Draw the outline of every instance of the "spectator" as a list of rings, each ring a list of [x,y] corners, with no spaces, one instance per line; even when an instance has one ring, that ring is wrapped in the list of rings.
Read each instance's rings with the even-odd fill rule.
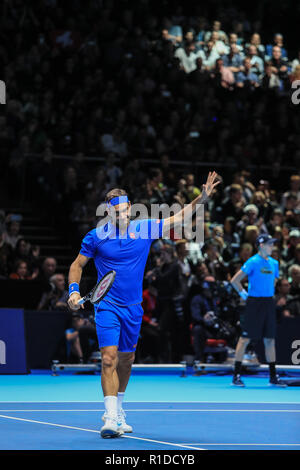
[[[210,40],[213,44],[213,45],[212,49],[220,56],[227,53],[228,50],[227,47],[223,41],[223,40],[220,39],[220,35],[219,32],[215,31],[213,31],[211,35]]]
[[[286,201],[287,197],[291,195],[292,192],[296,197],[297,203],[300,202],[300,175],[296,174],[295,174],[290,177],[290,191],[284,192],[284,193],[281,200],[281,205],[282,209],[286,207]]]
[[[298,264],[300,267],[300,243],[297,243],[297,244],[294,251],[294,257],[288,261],[287,266],[287,270],[292,265]]]
[[[144,311],[142,324],[141,331],[141,337],[140,354],[143,358],[142,362],[156,363],[160,362],[160,336],[159,325],[158,321],[156,317],[157,313],[156,300],[157,295],[157,291],[150,283],[143,291],[143,299],[142,306]]]
[[[214,20],[212,27],[212,31],[207,32],[204,37],[205,42],[208,42],[212,37],[213,33],[217,33],[218,34],[218,38],[225,43],[226,42],[228,41],[228,38],[225,32],[221,30],[221,22],[216,20],[215,22]]]
[[[180,268],[181,282],[181,288],[183,296],[186,298],[187,296],[191,278],[191,266],[188,258],[189,254],[187,240],[183,239],[177,241],[175,245],[176,245],[176,251],[178,262]]]
[[[250,46],[250,45],[254,45],[257,49],[257,52],[262,59],[264,58],[265,54],[265,47],[262,43],[261,45],[261,39],[260,34],[256,33],[253,33],[250,40],[250,44],[246,44],[246,48]]]
[[[165,18],[164,23],[164,29],[162,30],[162,34],[165,39],[170,41],[174,43],[172,44],[177,44],[182,42],[182,38],[183,34],[182,33],[182,29],[180,25],[172,25],[171,21]]]
[[[46,257],[43,262],[38,276],[37,279],[43,283],[46,288],[47,288],[51,287],[49,285],[50,279],[55,273],[57,265],[55,258],[51,257]]]
[[[214,68],[215,68],[216,61],[220,56],[216,51],[214,47],[214,43],[212,41],[208,41],[208,42],[204,48],[198,52],[198,56],[202,59],[202,65],[205,70],[210,71]]]
[[[291,266],[290,267],[288,271],[288,275],[290,279],[290,284],[291,288],[290,290],[290,294],[294,296],[299,296],[300,294],[300,266],[296,264]]]
[[[292,68],[292,73],[294,73],[297,66],[300,65],[300,49],[298,49],[297,56],[297,58],[292,61],[291,70]]]
[[[191,304],[192,328],[193,346],[195,353],[195,360],[202,362],[204,362],[204,352],[207,338],[211,337],[208,327],[210,323],[212,316],[216,314],[218,310],[217,303],[217,299],[213,297],[209,286],[209,282],[203,281],[201,292],[192,297]]]
[[[250,45],[248,49],[248,56],[250,60],[252,66],[250,70],[250,71],[254,73],[259,77],[263,74],[264,70],[264,62],[261,57],[258,56],[256,46],[252,45]]]
[[[207,241],[203,247],[202,251],[204,254],[204,261],[208,269],[210,274],[217,280],[221,280],[225,278],[226,280],[228,269],[220,253],[219,246],[215,241],[211,240]]]
[[[67,343],[68,355],[69,357],[71,353],[76,363],[84,363],[88,362],[91,353],[98,349],[97,344],[97,340],[96,329],[95,325],[90,322],[87,318],[84,318],[82,314],[78,312],[72,312],[72,327],[66,330],[65,334]]]
[[[251,71],[251,59],[248,57],[246,57],[243,62],[244,67],[244,71],[238,72],[236,79],[236,83],[237,87],[241,88],[246,87],[253,89],[259,86],[260,85],[259,80],[257,74]]]
[[[198,46],[202,46],[204,45],[204,41],[206,24],[206,19],[203,17],[199,17],[197,21],[196,19],[196,34],[195,39],[197,43]]]
[[[221,59],[222,58],[224,66],[229,68],[232,73],[233,73],[235,78],[238,72],[242,70],[243,59],[236,44],[231,44],[229,54],[222,55]]]
[[[236,221],[234,217],[229,216],[225,219],[224,224],[224,240],[225,246],[222,255],[225,262],[228,262],[236,255],[240,245],[240,237],[236,229]]]
[[[279,89],[279,88],[281,84],[278,74],[273,73],[273,67],[271,62],[265,62],[264,67],[265,71],[264,75],[262,79],[262,87],[266,89],[270,88],[271,89]]]
[[[290,294],[289,295],[291,286],[287,279],[283,278],[279,278],[276,284],[276,293],[275,297],[276,307],[277,316],[292,317],[290,310],[288,310],[287,306],[288,302],[293,298]]]
[[[281,48],[278,46],[274,46],[272,50],[272,56],[270,60],[272,64],[272,72],[278,76],[280,80],[285,80],[287,77],[288,70],[286,60],[283,59],[282,54]]]
[[[279,47],[281,50],[281,54],[283,58],[287,58],[287,52],[285,48],[283,46],[283,38],[282,34],[278,33],[274,35],[274,39],[273,44],[270,44],[266,45],[266,50],[265,48],[266,55],[270,57],[272,54],[273,50],[275,46]]]
[[[249,243],[243,243],[240,247],[239,249],[238,256],[234,257],[230,262],[230,266],[229,267],[231,276],[233,276],[254,253],[253,245]]]
[[[278,246],[278,243],[277,246],[274,245],[272,250],[271,257],[275,259],[279,262],[279,273],[282,278],[286,273],[286,264],[284,260],[282,258],[281,250]]]
[[[10,279],[17,280],[31,280],[32,278],[30,275],[29,277],[28,268],[26,261],[19,260],[17,261],[16,261],[14,270],[9,276]]]
[[[259,230],[257,226],[255,225],[248,225],[245,230],[245,232],[243,240],[245,242],[247,242],[252,245],[253,249],[257,248],[256,247],[256,240],[259,234]]]
[[[238,37],[236,33],[230,33],[229,38],[229,49],[233,48],[232,47],[240,54],[242,58],[244,54],[243,51],[243,46],[240,44],[238,44]]]
[[[39,247],[32,248],[28,242],[23,238],[19,238],[16,244],[16,247],[14,251],[10,261],[11,265],[15,265],[17,261],[21,260],[27,263],[27,268],[32,278],[37,278],[39,271],[38,267],[38,263]]]
[[[242,189],[241,185],[237,184],[232,184],[229,190],[229,195],[227,199],[223,202],[218,211],[220,215],[220,222],[225,220],[229,216],[233,216],[237,221],[241,217],[245,203],[245,200],[243,196]]]
[[[19,239],[23,238],[20,234],[20,224],[19,220],[14,220],[15,216],[10,216],[9,221],[6,225],[7,226],[7,230],[3,233],[3,238],[4,242],[8,244],[14,249],[16,248],[16,245]]]
[[[176,50],[174,55],[179,61],[179,65],[180,69],[184,71],[185,73],[189,74],[196,69],[197,52],[196,51],[195,43],[187,43],[184,47],[180,47]]]
[[[296,248],[297,246],[300,242],[300,230],[296,229],[295,230],[291,230],[289,234],[288,246],[286,248],[283,253],[283,257],[287,262],[294,258],[296,254]]]
[[[216,65],[215,69],[211,75],[215,80],[217,84],[218,85],[223,87],[224,88],[228,89],[232,89],[232,85],[235,83],[235,79],[233,73],[230,69],[229,67],[225,67],[222,59],[217,59],[216,61]]]
[[[39,310],[66,310],[67,308],[68,292],[65,288],[65,275],[57,273],[51,276],[49,280],[51,288],[50,292],[48,291],[43,294],[41,299],[37,308]]]
[[[186,190],[188,197],[189,201],[191,201],[201,194],[201,192],[199,188],[195,186],[194,181],[195,183],[195,178],[193,174],[187,174],[185,178],[186,186]]]

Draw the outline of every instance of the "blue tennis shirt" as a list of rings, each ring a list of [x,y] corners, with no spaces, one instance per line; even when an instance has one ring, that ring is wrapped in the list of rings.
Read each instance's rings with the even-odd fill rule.
[[[105,300],[119,305],[126,306],[137,304],[142,302],[142,289],[144,272],[151,244],[155,240],[162,237],[163,225],[163,220],[155,219],[132,220],[123,236],[116,227],[110,223],[96,228],[87,233],[82,242],[80,254],[93,259],[97,270],[99,281],[109,270],[116,270],[116,275],[115,280],[111,288],[105,298]]]
[[[248,278],[248,295],[252,297],[273,297],[275,290],[275,279],[279,277],[279,265],[278,261],[271,257],[266,258],[261,257],[258,253],[247,260],[241,268],[242,271],[247,274]]]

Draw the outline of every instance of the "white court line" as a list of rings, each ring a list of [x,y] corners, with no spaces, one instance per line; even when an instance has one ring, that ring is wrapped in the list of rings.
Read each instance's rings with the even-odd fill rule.
[[[126,400],[126,403],[158,403],[179,404],[177,403],[184,404],[201,404],[203,403],[208,404],[212,403],[225,404],[246,404],[250,405],[257,404],[266,404],[271,405],[275,404],[288,405],[300,405],[300,401],[296,402],[263,402],[259,401],[253,402],[219,401],[169,401],[171,400],[160,401],[154,400],[150,401],[134,401]],[[100,403],[104,401],[99,399],[98,401],[92,400],[86,400],[88,401],[80,400],[61,400],[45,401],[35,400],[25,401],[21,400],[13,401],[0,401],[1,404],[8,403],[68,403]]]
[[[251,412],[290,413],[300,413],[300,410],[292,410],[288,409],[284,410],[282,409],[278,410],[274,409],[267,409],[269,410],[260,409],[254,410],[256,409],[125,409],[126,413],[135,412],[197,412]],[[0,412],[98,412],[100,413],[106,411],[103,409],[0,409]]]
[[[38,424],[42,424],[52,426],[70,429],[79,430],[83,431],[96,433],[99,434],[99,430],[94,430],[65,425],[58,424],[27,419],[21,418],[12,417],[10,416],[0,415],[0,418],[4,418],[14,420],[34,423]],[[184,444],[178,444],[161,441],[145,438],[143,438],[132,436],[123,435],[122,438],[124,437],[125,438],[139,440],[143,441],[156,443],[165,445],[177,447],[194,450],[206,450],[201,448],[188,446]]]

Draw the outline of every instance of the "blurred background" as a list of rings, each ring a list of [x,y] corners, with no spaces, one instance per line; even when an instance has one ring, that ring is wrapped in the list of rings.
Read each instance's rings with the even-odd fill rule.
[[[80,247],[81,238],[97,224],[96,209],[111,188],[120,187],[127,190],[132,203],[158,204],[189,203],[199,194],[209,170],[217,170],[223,181],[205,209],[205,243],[200,245],[190,240],[159,240],[152,245],[144,280],[144,318],[136,361],[142,363],[177,363],[186,358],[203,362],[223,362],[229,360],[239,335],[244,307],[230,287],[230,278],[255,251],[255,238],[265,231],[278,239],[272,254],[280,263],[280,279],[277,286],[278,351],[279,363],[290,364],[290,342],[299,327],[300,307],[300,106],[292,103],[291,83],[300,79],[300,44],[296,37],[300,6],[296,1],[278,1],[244,2],[241,10],[238,2],[217,0],[186,5],[179,1],[114,0],[40,0],[25,3],[21,0],[5,0],[0,4],[0,77],[6,84],[7,104],[0,107],[0,272],[1,304],[8,317],[11,308],[23,309],[27,344],[27,356],[30,368],[48,368],[53,359],[75,363],[86,363],[97,348],[92,308],[86,308],[83,318],[67,310],[67,272]],[[90,262],[82,279],[82,293],[94,285],[96,273]],[[256,360],[253,346],[247,352]]]

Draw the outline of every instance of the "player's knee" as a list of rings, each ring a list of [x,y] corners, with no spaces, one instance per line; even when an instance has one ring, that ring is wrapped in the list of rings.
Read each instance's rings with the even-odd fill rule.
[[[135,352],[131,352],[133,353],[130,353],[128,360],[128,362],[131,366],[134,362],[135,358]]]
[[[123,364],[131,367],[134,362],[135,358],[135,352],[130,352],[126,353],[119,353],[119,362]]]
[[[117,355],[113,353],[102,353],[101,358],[102,358],[101,363],[103,368],[108,369],[112,369],[116,368],[117,362]]]

